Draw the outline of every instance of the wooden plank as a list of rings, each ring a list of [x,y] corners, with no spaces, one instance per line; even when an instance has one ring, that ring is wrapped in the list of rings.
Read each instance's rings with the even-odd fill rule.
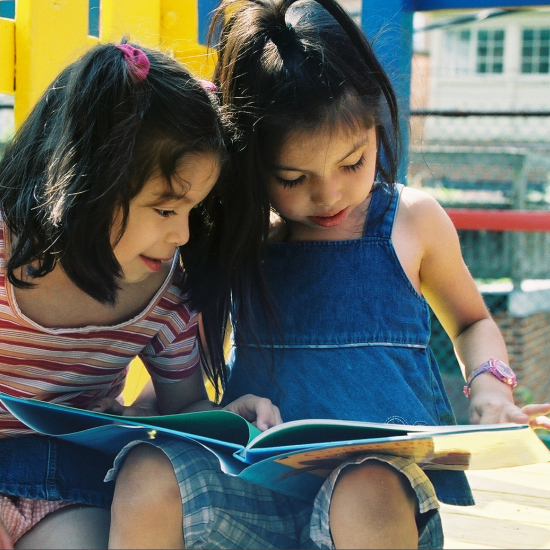
[[[550,503],[550,464],[540,464],[536,465],[487,471],[466,472],[471,485],[474,490],[495,491],[502,493],[510,493],[514,495],[524,495],[528,496],[548,498]]]
[[[484,517],[467,517],[451,513],[443,513],[442,517],[445,539],[445,548],[463,548],[467,547],[484,548],[521,549],[550,548],[550,526],[526,524],[519,521],[515,521],[488,519]],[[458,546],[466,544],[471,546]]]
[[[528,496],[521,494],[505,494],[498,492],[479,490],[475,490],[476,505],[472,507],[462,507],[455,513],[462,513],[466,515],[479,515],[481,514],[490,515],[496,503],[506,509],[510,504],[513,509],[512,513],[525,510],[528,513],[532,513],[528,510],[540,510],[541,522],[550,524],[550,503],[548,497],[540,497]],[[498,516],[503,515],[503,510],[498,509]]]
[[[470,507],[451,506],[442,504],[441,509],[445,540],[445,548],[461,549],[474,548],[514,548],[518,549],[541,548],[550,548],[550,464],[539,464],[524,467],[485,471],[466,472],[476,500],[476,506]]]

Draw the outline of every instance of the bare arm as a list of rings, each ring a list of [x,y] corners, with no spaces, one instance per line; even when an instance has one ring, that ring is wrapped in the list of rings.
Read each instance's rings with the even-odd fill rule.
[[[452,341],[459,362],[465,378],[475,369],[491,357],[508,363],[508,356],[504,339],[489,312],[462,257],[457,233],[450,219],[437,202],[423,193],[413,190],[405,190],[404,211],[400,213],[402,227],[407,227],[409,237],[400,232],[401,237],[412,240],[411,252],[405,253],[405,270],[410,269],[417,262],[418,286]],[[550,420],[540,416],[550,413],[550,405],[532,405],[521,409],[514,405],[512,389],[487,372],[476,377],[472,383],[469,416],[472,423],[530,422],[534,426],[550,426]]]
[[[146,416],[150,415],[183,413],[217,409],[221,408],[209,400],[205,388],[201,370],[199,369],[190,377],[180,382],[166,384],[150,382],[146,385],[140,394],[130,406],[123,406],[114,399],[110,398],[101,399],[94,404],[94,410],[101,412],[130,416]],[[269,399],[247,394],[228,404],[224,409],[240,415],[263,431],[282,422],[279,410]]]

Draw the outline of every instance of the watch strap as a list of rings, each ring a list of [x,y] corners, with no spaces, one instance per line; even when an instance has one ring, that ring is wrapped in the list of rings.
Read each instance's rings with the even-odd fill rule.
[[[489,371],[502,382],[512,387],[513,388],[517,386],[516,376],[508,365],[497,359],[491,358],[473,371],[469,376],[466,384],[462,390],[468,399],[471,393],[471,384],[475,377],[476,377],[484,372]],[[510,375],[504,374],[504,371],[508,371]]]

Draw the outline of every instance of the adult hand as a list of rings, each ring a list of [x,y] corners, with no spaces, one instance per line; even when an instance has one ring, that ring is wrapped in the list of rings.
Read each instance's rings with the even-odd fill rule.
[[[160,414],[158,410],[151,404],[144,404],[125,406],[114,398],[106,397],[95,401],[87,408],[92,411],[116,415],[125,416],[156,416]]]
[[[0,549],[5,550],[13,550],[13,545],[10,537],[1,520],[0,521]]]
[[[241,416],[263,431],[283,422],[278,408],[269,399],[260,397],[250,394],[246,394],[227,405],[224,409],[235,413]]]

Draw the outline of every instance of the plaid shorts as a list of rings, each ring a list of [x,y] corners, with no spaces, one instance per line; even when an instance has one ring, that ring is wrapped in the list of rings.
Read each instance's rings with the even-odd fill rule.
[[[443,547],[443,533],[434,488],[422,470],[415,464],[406,459],[384,455],[371,455],[355,458],[342,463],[325,481],[313,502],[309,503],[289,497],[239,478],[223,473],[215,456],[201,447],[181,441],[158,442],[147,441],[162,450],[172,462],[181,491],[183,510],[183,530],[186,549],[240,549],[303,548],[334,549],[329,526],[329,510],[332,493],[339,474],[348,465],[361,463],[367,460],[380,460],[394,467],[408,478],[417,496],[423,521],[419,528],[419,548],[434,549]],[[135,441],[126,446],[116,458],[114,466],[107,475],[106,481],[114,480],[127,452],[134,446],[145,442]]]

